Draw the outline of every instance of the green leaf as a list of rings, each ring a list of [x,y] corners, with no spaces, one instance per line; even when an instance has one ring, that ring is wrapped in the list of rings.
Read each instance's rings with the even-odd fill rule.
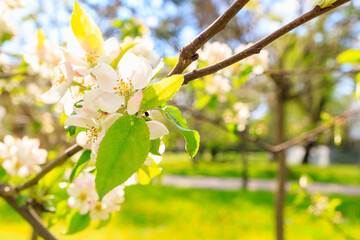
[[[0,165],[0,179],[1,179],[5,176],[6,176],[7,173],[6,172],[4,168]]]
[[[83,49],[89,52],[95,52],[95,54],[100,56],[104,55],[104,42],[102,34],[100,30],[90,15],[83,10],[75,0],[73,12],[71,18],[71,27],[75,36]]]
[[[119,56],[112,61],[111,66],[114,70],[116,70],[119,62],[126,53],[132,48],[139,43],[129,42],[131,43],[127,43],[121,46],[121,50]]]
[[[210,101],[212,97],[210,96],[212,95],[203,95],[197,99],[196,106],[195,105],[196,109],[200,110],[206,106]]]
[[[189,130],[188,127],[187,122],[183,117],[180,111],[180,110],[173,106],[169,106],[164,108],[165,113],[168,118],[175,124],[175,126],[179,128],[183,135],[186,141],[186,150],[192,159],[195,155],[196,155],[199,148],[200,140],[200,136],[198,132],[194,130]]]
[[[158,155],[160,156],[161,154],[159,152],[160,142],[160,138],[154,140],[150,140],[150,146],[149,151],[151,154]]]
[[[180,88],[185,78],[181,75],[174,75],[172,76],[164,79],[157,83],[150,86],[143,91],[143,99],[141,105],[141,109],[144,110],[148,110],[153,109],[160,105],[165,103],[172,98],[175,94]]]
[[[100,144],[96,163],[97,173],[95,183],[96,181],[96,188],[100,198],[101,199],[104,195],[115,187],[123,183],[132,175],[137,171],[144,162],[148,154],[149,150],[150,135],[149,130],[144,120],[131,115],[126,115],[119,118],[108,130]]]
[[[350,50],[347,50],[338,55],[337,60],[337,61],[341,63],[345,63],[360,64],[360,50],[352,49],[348,49]]]
[[[147,157],[151,160],[152,164],[150,165],[142,165],[138,171],[137,172],[139,184],[145,185],[149,184],[152,179],[157,176],[161,173],[161,169],[158,164],[155,163],[154,160],[149,157]]]
[[[333,3],[337,1],[338,0],[321,0],[318,5],[321,7],[319,8],[325,8],[331,6],[332,6]]]
[[[88,130],[88,129],[80,127],[72,126],[67,126],[66,129],[66,133],[68,138],[67,141],[69,142],[73,139],[81,132]]]
[[[89,226],[90,222],[90,218],[89,213],[85,215],[81,215],[77,210],[74,214],[70,215],[68,221],[67,227],[67,231],[66,233],[67,235],[74,234],[85,229]]]
[[[77,171],[78,168],[85,163],[90,160],[91,152],[90,150],[85,150],[82,154],[77,162],[76,166],[73,169],[69,178],[69,180],[71,183],[76,176],[78,174]]]

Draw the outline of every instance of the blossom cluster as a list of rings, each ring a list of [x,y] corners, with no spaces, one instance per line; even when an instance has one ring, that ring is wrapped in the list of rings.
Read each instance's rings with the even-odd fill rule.
[[[39,148],[40,144],[39,139],[31,139],[25,136],[21,139],[15,138],[9,135],[4,137],[4,142],[0,142],[0,157],[2,160],[2,166],[9,175],[13,176],[26,177],[37,173],[41,170],[40,165],[46,163],[47,154],[47,150]]]
[[[251,114],[249,109],[249,105],[245,103],[241,102],[238,102],[233,105],[233,110],[228,109],[224,111],[223,116],[224,122],[227,123],[231,123],[236,124],[237,130],[240,131],[244,131],[246,127],[249,118]]]
[[[73,209],[79,209],[80,214],[84,215],[90,212],[91,219],[96,220],[100,219],[104,220],[108,219],[111,212],[120,211],[120,205],[124,200],[124,190],[125,184],[119,186],[115,188],[104,196],[102,200],[99,200],[99,198],[95,188],[95,177],[93,174],[86,172],[82,172],[69,186],[67,189],[67,192],[70,196],[68,200],[68,206]]]

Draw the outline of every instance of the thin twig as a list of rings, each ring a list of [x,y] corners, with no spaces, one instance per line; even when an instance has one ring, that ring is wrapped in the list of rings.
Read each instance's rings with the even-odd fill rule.
[[[304,141],[309,139],[313,139],[318,135],[330,129],[333,125],[337,124],[341,124],[347,119],[359,113],[360,113],[360,108],[356,108],[358,109],[354,109],[348,110],[344,112],[340,115],[336,117],[330,122],[326,124],[324,124],[318,127],[299,136],[280,144],[273,146],[272,147],[274,152],[279,152],[298,144]]]
[[[204,30],[192,41],[181,49],[179,57],[179,60],[176,65],[169,74],[169,76],[176,74],[181,74],[193,61],[197,60],[199,56],[196,52],[199,49],[209,40],[213,37],[220,32],[225,29],[230,20],[242,9],[249,0],[237,0],[220,16],[208,27]]]
[[[38,216],[34,210],[30,209],[25,205],[18,206],[16,198],[15,196],[9,196],[4,194],[4,189],[7,188],[4,184],[0,182],[0,196],[15,210],[31,225],[36,233],[44,238],[44,239],[49,240],[56,240],[57,238],[51,234],[47,228],[46,228],[42,222],[40,217]]]
[[[355,69],[348,71],[344,71],[340,68],[307,68],[305,69],[278,69],[280,70],[274,69],[270,69],[264,72],[264,74],[275,75],[308,75],[321,74],[332,73],[337,72],[343,74],[347,74],[351,75],[352,74],[356,74],[360,72],[360,69]]]
[[[12,189],[4,189],[6,195],[10,195],[23,190],[30,187],[34,185],[42,178],[48,173],[55,168],[65,163],[68,158],[69,158],[78,152],[82,149],[82,147],[76,144],[75,144],[69,148],[60,156],[51,162],[44,166],[42,170],[35,177],[28,181]]]
[[[323,14],[344,4],[351,0],[338,0],[329,7],[323,8],[316,6],[310,11],[297,18],[264,38],[260,40],[251,46],[247,48],[241,52],[234,55],[217,63],[201,69],[194,70],[184,75],[184,85],[191,81],[195,79],[200,78],[204,76],[212,74],[239,61],[248,57],[252,55],[260,53],[262,49],[282,36],[287,33],[299,26]]]

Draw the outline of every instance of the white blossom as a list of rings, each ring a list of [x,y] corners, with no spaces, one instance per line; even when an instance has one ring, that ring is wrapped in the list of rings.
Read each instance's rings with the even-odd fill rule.
[[[25,136],[21,139],[17,139],[7,134],[4,139],[4,143],[0,142],[0,157],[3,161],[2,166],[9,175],[16,175],[20,177],[26,177],[32,174],[36,174],[41,170],[40,165],[46,163],[47,151],[39,148],[40,144],[39,139],[31,139]]]

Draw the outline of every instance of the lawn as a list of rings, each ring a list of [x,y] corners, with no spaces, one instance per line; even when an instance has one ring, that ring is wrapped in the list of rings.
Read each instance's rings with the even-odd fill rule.
[[[242,173],[241,155],[233,153],[229,153],[219,154],[216,159],[216,162],[212,162],[208,160],[208,156],[205,155],[205,159],[200,160],[195,166],[185,153],[166,153],[161,164],[163,168],[163,173],[167,174],[188,175],[216,176],[223,177],[240,177]],[[314,181],[360,185],[360,169],[358,165],[333,164],[327,167],[320,167],[312,165],[290,166],[291,172],[289,175],[289,179],[296,180],[303,174],[307,175]],[[268,160],[266,153],[259,152],[261,153],[252,153],[248,154],[249,169],[248,174],[250,178],[273,178],[276,176],[277,164]]]
[[[131,240],[154,239],[158,240],[209,239],[223,240],[244,239],[253,239],[273,239],[274,234],[273,207],[273,193],[239,191],[233,192],[189,189],[178,189],[170,187],[154,186],[133,186],[126,189],[126,200],[120,212],[109,225],[99,230],[93,228],[73,236],[64,236],[60,233],[65,229],[62,224],[55,226],[52,230],[59,238],[64,240],[77,239],[93,240],[97,239],[108,240]],[[286,212],[286,233],[287,239],[298,240],[340,240],[346,238],[327,221],[310,215],[306,209],[306,204],[296,207],[290,207],[293,196],[290,196],[287,203]],[[15,239],[19,240],[28,239],[31,232],[30,227],[1,200],[0,205],[1,216],[0,221],[0,233],[1,239]],[[339,197],[344,201],[340,208],[347,220],[337,226],[352,236],[360,236],[360,197]]]

